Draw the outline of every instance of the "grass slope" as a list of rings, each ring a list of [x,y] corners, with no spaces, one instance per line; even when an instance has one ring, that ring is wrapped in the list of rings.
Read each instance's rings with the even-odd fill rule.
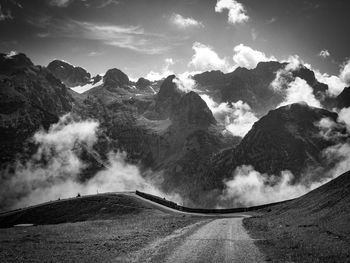
[[[52,224],[96,220],[102,220],[113,219],[119,216],[131,214],[137,214],[142,212],[145,210],[152,210],[155,214],[160,211],[155,210],[153,206],[133,196],[121,194],[102,194],[100,195],[81,197],[47,203],[29,208],[17,210],[11,213],[0,214],[0,228],[10,227],[17,224],[26,224],[30,223],[35,225]]]
[[[263,251],[269,255],[271,260],[275,261],[316,262],[350,262],[350,171],[339,177],[301,197],[283,204],[261,210],[262,215],[243,220],[246,228],[256,237],[265,240],[256,242]]]
[[[184,215],[177,213],[173,213],[144,201],[131,195],[117,194],[105,194],[76,198],[49,203],[0,215],[0,240],[0,262],[126,262],[133,262],[139,250],[158,239],[167,236],[177,230],[202,220],[203,218]],[[24,223],[33,223],[38,225],[26,227],[7,227]]]

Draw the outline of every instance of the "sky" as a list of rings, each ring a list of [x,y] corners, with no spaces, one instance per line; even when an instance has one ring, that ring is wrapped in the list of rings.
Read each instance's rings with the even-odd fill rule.
[[[350,36],[347,30],[350,20],[348,13],[350,2],[345,0],[178,0],[16,0],[0,0],[0,52],[7,53],[11,51],[24,52],[36,64],[45,66],[54,59],[61,59],[85,68],[94,75],[115,67],[120,69],[133,78],[144,76],[155,79],[170,73],[192,72],[216,69],[228,72],[238,66],[255,67],[257,61],[286,59],[292,55],[297,55],[305,62],[324,73],[338,74],[341,66],[350,58]]]

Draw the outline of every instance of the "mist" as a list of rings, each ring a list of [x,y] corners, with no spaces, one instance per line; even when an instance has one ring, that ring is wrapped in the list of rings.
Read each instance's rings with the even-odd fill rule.
[[[224,189],[218,199],[218,207],[229,207],[252,206],[292,199],[305,194],[341,175],[350,170],[350,142],[349,133],[350,129],[349,116],[349,108],[345,108],[340,110],[337,122],[327,118],[322,119],[314,125],[320,129],[319,136],[334,143],[333,145],[324,149],[319,155],[326,161],[325,167],[316,167],[312,166],[306,167],[301,175],[299,180],[295,180],[295,176],[291,172],[287,170],[275,175],[270,175],[256,171],[252,165],[245,165],[237,167],[229,179],[223,180]]]
[[[237,167],[234,172],[231,179],[223,181],[225,188],[222,194],[219,198],[219,206],[229,206],[233,207],[246,206],[252,206],[275,202],[281,201],[298,197],[302,195],[316,187],[316,185],[309,187],[300,184],[296,185],[291,185],[294,178],[292,173],[288,171],[283,171],[280,176],[277,176],[259,173],[251,165],[242,165],[244,166]]]
[[[254,124],[258,119],[248,104],[240,100],[234,103],[216,103],[210,96],[206,95],[201,95],[201,97],[207,104],[209,108],[212,112],[216,120],[224,125],[227,131],[229,131],[232,135],[236,136],[243,137],[247,134]]]
[[[126,162],[126,153],[117,151],[108,153],[108,161],[104,164],[105,168],[98,172],[87,181],[83,182],[79,181],[79,174],[89,165],[80,158],[80,154],[83,149],[88,152],[93,150],[93,146],[97,141],[99,123],[94,120],[74,120],[70,114],[61,117],[58,123],[52,125],[48,131],[40,130],[34,134],[32,139],[38,146],[37,151],[32,155],[30,159],[23,162],[17,161],[13,172],[8,169],[2,172],[0,190],[3,194],[0,197],[1,209],[14,209],[62,198],[75,197],[78,193],[83,195],[107,192],[132,191],[139,190],[165,197],[176,202],[181,202],[180,196],[175,194],[171,195],[164,194],[156,185],[155,175],[144,178],[137,166]]]

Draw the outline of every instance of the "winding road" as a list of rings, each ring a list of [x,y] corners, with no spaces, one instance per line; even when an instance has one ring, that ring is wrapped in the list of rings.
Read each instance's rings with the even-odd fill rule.
[[[238,216],[227,218],[219,218],[203,221],[184,228],[177,231],[171,235],[156,241],[137,253],[134,257],[130,258],[128,262],[162,262],[173,263],[178,262],[191,263],[198,262],[202,263],[207,262],[237,262],[241,263],[248,262],[265,262],[264,256],[255,245],[253,240],[248,234],[244,228],[242,222],[244,215],[236,215]]]

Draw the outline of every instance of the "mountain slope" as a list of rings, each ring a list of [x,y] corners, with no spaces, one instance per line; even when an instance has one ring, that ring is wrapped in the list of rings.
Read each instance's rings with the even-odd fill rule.
[[[313,108],[303,104],[293,104],[271,111],[255,123],[253,127],[243,139],[237,147],[226,150],[216,155],[210,165],[212,168],[210,171],[216,176],[223,174],[230,176],[237,167],[243,165],[252,165],[258,172],[277,175],[284,170],[290,170],[295,176],[297,181],[301,180],[300,176],[306,168],[311,166],[318,167],[325,165],[325,161],[321,155],[321,151],[337,142],[328,140],[320,135],[320,129],[317,124],[321,119],[326,118],[336,121],[337,114],[323,109]],[[345,133],[345,129],[340,129],[339,133]]]
[[[23,54],[19,54],[9,57],[4,54],[0,54],[0,132],[1,136],[0,141],[1,148],[0,155],[0,159],[2,164],[12,161],[15,155],[23,151],[25,140],[41,127],[47,128],[53,123],[58,122],[58,116],[68,112],[72,109],[72,105],[73,99],[66,87],[45,68],[38,66],[34,66],[32,62]]]
[[[303,262],[348,262],[350,255],[349,249],[350,223],[350,173],[349,171],[318,188],[294,200],[265,209],[261,210],[262,215],[244,220],[245,227],[249,229],[255,238],[267,240],[264,242],[258,242],[259,247],[267,254],[272,261],[280,262],[284,261]]]
[[[54,60],[48,64],[47,68],[56,78],[60,80],[68,87],[82,86],[86,84],[90,81],[91,75],[84,69],[80,67],[76,67],[66,62],[59,60]]]
[[[272,61],[268,62],[261,62],[253,69],[248,69],[239,67],[232,72],[225,74],[219,71],[205,72],[194,76],[200,90],[208,92],[217,102],[236,102],[240,100],[249,104],[249,105],[258,116],[263,116],[270,110],[276,108],[284,99],[286,95],[284,88],[279,91],[274,90],[271,86],[271,83],[275,80],[277,72],[283,70],[289,64]],[[290,71],[288,77],[290,82],[297,77],[298,77],[306,81],[308,85],[310,85],[316,98],[323,102],[328,86],[317,81],[314,72],[302,65],[298,66],[300,67]]]

